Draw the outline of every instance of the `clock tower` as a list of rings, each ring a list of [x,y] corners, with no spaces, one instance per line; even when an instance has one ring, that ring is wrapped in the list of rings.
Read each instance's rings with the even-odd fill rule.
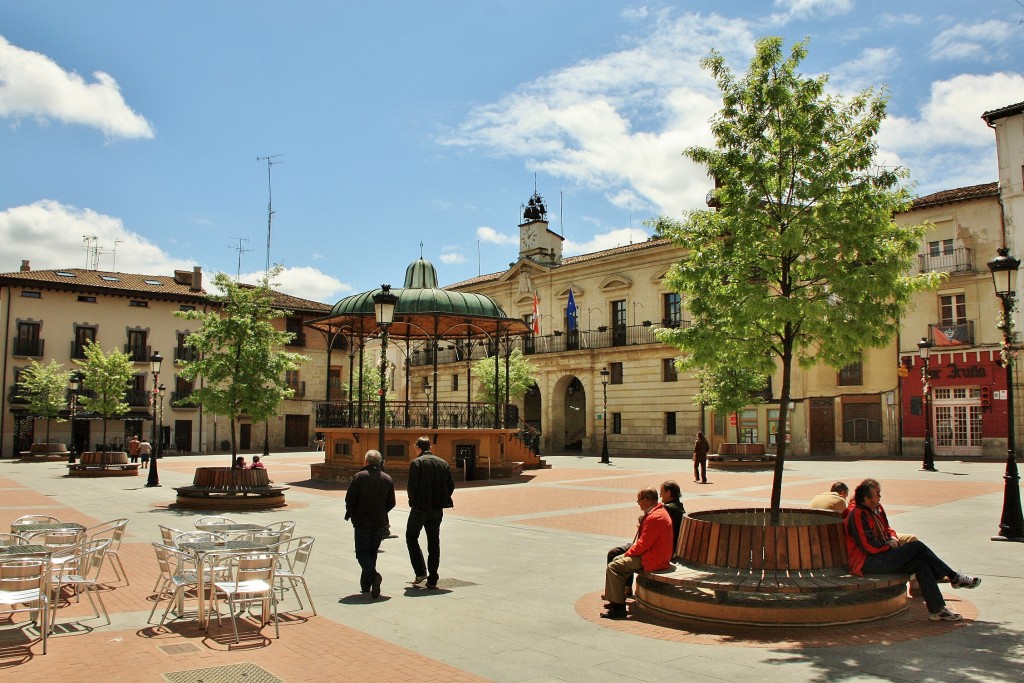
[[[557,265],[561,263],[563,237],[549,230],[547,218],[547,210],[542,197],[535,192],[523,208],[522,215],[523,222],[519,225],[520,233],[520,258],[528,258],[536,262],[551,265]]]

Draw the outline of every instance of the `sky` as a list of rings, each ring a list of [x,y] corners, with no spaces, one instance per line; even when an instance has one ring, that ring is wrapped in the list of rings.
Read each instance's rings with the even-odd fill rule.
[[[651,235],[645,221],[703,207],[711,182],[704,170],[681,156],[686,147],[713,145],[709,124],[721,105],[719,92],[699,61],[716,49],[737,75],[745,72],[758,37],[810,40],[804,75],[830,74],[829,92],[846,97],[870,87],[887,93],[889,114],[879,134],[879,162],[906,167],[916,195],[998,180],[993,133],[979,117],[985,111],[1024,101],[1024,3],[1018,0],[967,3],[960,0],[729,0],[637,3],[608,0],[445,0],[180,2],[0,0],[0,272],[16,271],[26,258],[34,269],[83,268],[162,275],[195,266],[254,282],[270,263],[282,265],[276,289],[327,304],[386,283],[401,286],[407,264],[422,256],[434,264],[442,285],[505,269],[517,259],[521,207],[536,190],[546,199],[552,229],[563,235],[566,257],[640,241]],[[268,255],[268,204],[273,208]]]

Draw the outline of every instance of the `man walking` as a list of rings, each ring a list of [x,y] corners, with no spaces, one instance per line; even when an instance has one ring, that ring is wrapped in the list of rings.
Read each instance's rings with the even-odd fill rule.
[[[410,510],[406,531],[406,540],[411,563],[415,574],[413,585],[419,585],[426,581],[426,587],[432,589],[437,587],[440,556],[440,529],[444,508],[453,507],[452,496],[455,486],[448,463],[430,452],[430,439],[424,436],[417,440],[416,447],[421,454],[409,464],[408,491]],[[420,530],[426,530],[428,556],[425,564],[419,541]]]
[[[140,441],[138,435],[133,435],[128,444],[128,454],[130,459],[130,463],[138,463],[139,459],[139,451]]]
[[[376,569],[377,554],[382,540],[387,534],[388,513],[395,505],[394,485],[391,477],[381,471],[382,456],[377,450],[368,450],[364,457],[364,467],[352,478],[345,499],[346,508],[345,519],[352,522],[354,528],[355,554],[361,568],[360,583],[361,593],[369,592],[374,600],[380,596],[382,578]]]
[[[627,577],[638,571],[658,571],[669,567],[673,551],[673,526],[671,518],[663,505],[658,502],[658,491],[651,487],[638,491],[637,503],[643,513],[636,540],[623,554],[610,562],[606,568],[605,598],[609,601],[606,605],[607,612],[602,614],[601,618],[616,619],[626,618],[625,590]]]

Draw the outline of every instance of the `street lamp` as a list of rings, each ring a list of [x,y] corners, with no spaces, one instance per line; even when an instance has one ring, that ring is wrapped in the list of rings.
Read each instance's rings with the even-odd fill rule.
[[[1003,333],[1002,363],[1006,371],[1008,424],[1007,429],[1007,459],[1004,477],[1004,500],[998,535],[991,538],[1000,541],[1024,541],[1024,518],[1022,514],[1019,483],[1020,479],[1016,462],[1012,356],[1012,339],[1013,333],[1011,315],[1015,307],[1016,279],[1021,260],[1009,257],[1007,247],[997,249],[998,256],[988,263],[993,279],[996,296],[1001,299],[1003,310],[1002,320],[998,326]]]
[[[608,449],[607,428],[608,419],[607,408],[607,388],[610,372],[606,366],[600,372],[603,391],[603,411],[602,415],[603,419],[603,436],[601,464],[610,464]]]
[[[160,399],[159,390],[159,377],[163,358],[157,350],[152,355],[150,359],[151,367],[151,371],[153,375],[153,394],[152,398],[153,410],[153,418],[150,465],[146,487],[160,487],[157,460],[158,451],[157,440],[158,400]]]
[[[374,306],[377,323],[382,328],[381,345],[379,404],[379,422],[378,447],[382,455],[386,454],[384,443],[385,434],[386,382],[388,327],[393,323],[395,309],[399,299],[397,295],[391,293],[389,284],[382,284],[380,292],[373,295]]]
[[[922,370],[922,399],[925,424],[924,450],[922,470],[934,472],[938,470],[935,469],[931,438],[930,400],[929,363],[929,354],[933,344],[924,337],[918,343],[919,353],[923,363]]]
[[[68,461],[69,464],[74,464],[76,460],[75,422],[77,415],[77,398],[80,382],[79,375],[73,372],[69,380],[70,394],[70,420],[71,430],[70,449]]]
[[[154,460],[157,457],[162,457],[162,447],[164,406],[166,391],[166,386],[162,384],[158,387],[159,402],[158,407],[159,409],[158,414],[159,418],[158,429],[158,443],[154,446],[155,450]]]

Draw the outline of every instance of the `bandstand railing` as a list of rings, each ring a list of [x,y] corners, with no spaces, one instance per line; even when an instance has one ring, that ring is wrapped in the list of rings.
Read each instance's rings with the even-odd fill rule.
[[[361,412],[359,402],[345,401],[316,403],[316,428],[375,428],[379,426],[380,407],[377,403],[363,402]],[[495,407],[493,403],[439,401],[436,405],[438,429],[491,429],[495,427],[494,412]],[[385,427],[390,428],[433,428],[433,401],[387,401],[385,407]],[[504,411],[506,428],[516,428],[519,424],[518,406],[511,404],[499,404],[499,409]]]

